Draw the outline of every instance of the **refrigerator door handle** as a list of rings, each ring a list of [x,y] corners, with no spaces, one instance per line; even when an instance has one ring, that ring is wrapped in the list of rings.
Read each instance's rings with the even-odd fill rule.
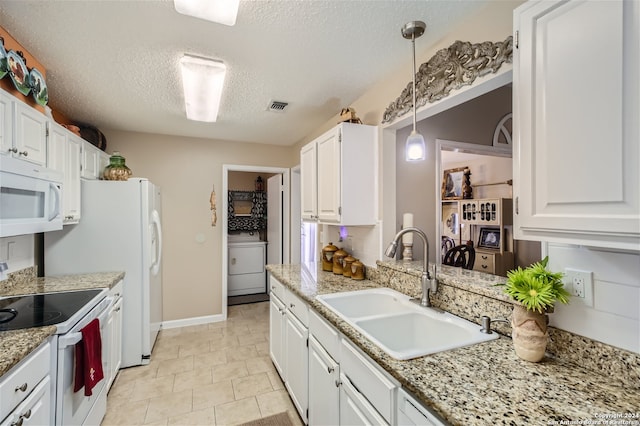
[[[162,232],[160,218],[158,213],[155,209],[151,215],[152,225],[156,229],[155,235],[157,239],[155,246],[156,246],[156,252],[151,255],[155,255],[155,262],[152,263],[151,267],[151,271],[153,275],[157,275],[159,272],[162,256]]]

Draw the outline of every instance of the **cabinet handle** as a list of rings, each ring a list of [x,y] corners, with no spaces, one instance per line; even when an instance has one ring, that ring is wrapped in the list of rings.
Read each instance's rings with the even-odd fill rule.
[[[334,372],[335,368],[334,367],[330,367],[329,365],[328,370],[327,368],[329,374],[333,372]]]
[[[488,265],[481,265],[483,269],[484,269],[488,268]]]
[[[488,258],[488,256],[486,256],[482,255],[482,257],[481,255],[482,259],[487,260]]]
[[[26,157],[28,156],[28,152],[26,150],[22,152],[17,153],[20,155],[22,155]]]
[[[11,423],[11,426],[22,426],[24,420],[22,416],[20,416],[18,420],[15,422]]]
[[[118,312],[122,309],[119,307],[115,309],[115,312]]]
[[[232,258],[231,263],[233,265],[237,264],[236,263],[236,258]]]
[[[11,147],[13,148],[9,148],[8,151],[8,152],[13,153],[14,153],[14,154],[18,152],[18,149],[15,147]]]
[[[28,384],[27,383],[23,383],[22,385],[15,388],[15,392],[22,391],[20,392],[25,392],[27,390],[28,386]]]
[[[23,415],[20,416],[25,418],[27,419],[30,418],[31,414],[31,409],[27,410]]]
[[[341,383],[339,380],[335,380],[335,386],[338,387],[342,384]]]
[[[290,304],[290,308],[295,308],[295,304],[291,303]]]

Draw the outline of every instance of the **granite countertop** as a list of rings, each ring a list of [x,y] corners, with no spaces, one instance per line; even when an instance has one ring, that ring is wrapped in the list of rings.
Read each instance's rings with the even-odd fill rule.
[[[0,282],[0,297],[68,291],[98,288],[111,288],[125,277],[123,272],[106,272],[102,273],[83,274],[36,278],[28,275]],[[33,351],[57,331],[55,326],[48,326],[10,331],[0,331],[0,377]]]
[[[511,339],[503,336],[497,340],[404,361],[393,359],[315,299],[315,295],[376,287],[380,287],[374,280],[356,281],[318,270],[309,272],[306,267],[298,265],[267,265],[269,272],[318,312],[426,405],[452,425],[528,425],[532,424],[547,425],[562,421],[592,421],[596,424],[605,424],[600,421],[614,415],[617,420],[626,420],[640,424],[640,391],[622,385],[617,381],[568,362],[547,356],[541,363],[529,363],[518,358],[514,352]],[[489,281],[502,280],[479,273],[478,279],[487,281],[485,291],[502,298]],[[455,280],[458,272],[446,271],[450,279]],[[473,271],[462,271],[472,275]]]

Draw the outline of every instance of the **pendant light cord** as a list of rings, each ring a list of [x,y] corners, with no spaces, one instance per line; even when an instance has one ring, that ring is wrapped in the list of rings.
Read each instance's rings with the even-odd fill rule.
[[[412,39],[413,61],[413,131],[416,132],[416,78],[415,76],[416,72],[416,68],[415,45],[415,33],[412,33]]]

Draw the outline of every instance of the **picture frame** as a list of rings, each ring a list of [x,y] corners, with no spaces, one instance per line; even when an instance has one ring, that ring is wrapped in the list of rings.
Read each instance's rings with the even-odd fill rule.
[[[463,199],[464,179],[464,174],[468,167],[461,167],[457,168],[444,170],[441,190],[442,200],[458,200]]]
[[[499,249],[501,242],[501,229],[497,228],[492,228],[484,227],[480,229],[479,234],[478,247],[488,248],[493,249]]]

